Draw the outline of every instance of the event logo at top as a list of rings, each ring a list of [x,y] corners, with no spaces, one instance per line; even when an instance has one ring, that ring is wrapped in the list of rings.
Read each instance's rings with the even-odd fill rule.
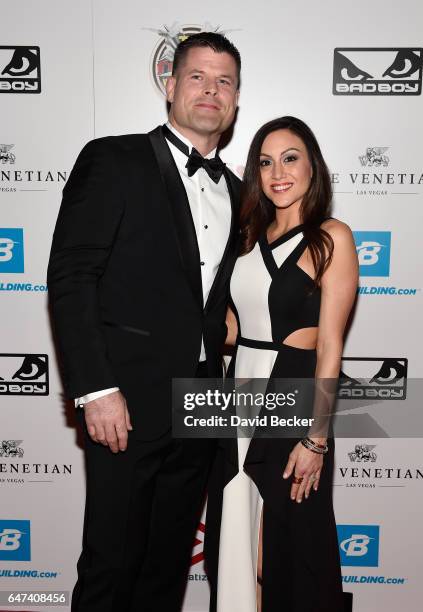
[[[0,93],[41,93],[41,78],[40,55],[40,48],[37,46],[0,46]]]
[[[182,25],[178,23],[174,23],[171,27],[164,25],[162,29],[142,28],[145,30],[151,31],[159,35],[160,39],[153,52],[151,64],[153,81],[158,90],[163,95],[167,95],[165,90],[167,80],[172,74],[174,53],[180,42],[187,39],[190,35],[202,32],[212,32],[224,35],[235,30],[221,29],[221,26],[213,26],[207,22],[203,26],[199,25]]]
[[[422,71],[423,49],[415,47],[405,48],[394,47],[390,48],[334,48],[333,78],[333,95],[420,95],[422,87]]]

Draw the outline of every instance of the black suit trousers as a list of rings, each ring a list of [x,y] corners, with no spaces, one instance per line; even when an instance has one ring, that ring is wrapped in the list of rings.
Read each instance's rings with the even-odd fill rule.
[[[84,430],[87,479],[87,491],[82,553],[78,562],[78,578],[72,597],[72,612],[180,612],[183,600],[195,534],[201,514],[209,470],[215,451],[215,441],[199,439],[179,440],[171,438],[171,431],[154,441],[135,440],[130,431],[127,450],[114,455],[108,448],[92,441],[87,434],[82,409],[79,421]]]

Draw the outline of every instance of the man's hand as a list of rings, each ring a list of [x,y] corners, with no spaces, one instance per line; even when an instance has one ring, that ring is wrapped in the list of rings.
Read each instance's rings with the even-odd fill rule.
[[[125,398],[120,391],[116,391],[104,396],[86,403],[84,408],[86,425],[89,435],[94,442],[98,442],[109,447],[112,452],[125,451],[127,447],[128,433],[132,428]]]

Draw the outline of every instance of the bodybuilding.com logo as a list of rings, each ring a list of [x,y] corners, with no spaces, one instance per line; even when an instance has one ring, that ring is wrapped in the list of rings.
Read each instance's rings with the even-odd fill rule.
[[[422,87],[422,66],[423,48],[401,48],[396,47],[392,48],[334,48],[333,77],[333,95],[420,95]]]
[[[0,354],[0,395],[19,395],[32,396],[49,395],[48,357],[46,354]]]
[[[388,277],[390,272],[390,260],[391,238],[391,232],[382,231],[353,231],[358,256],[360,276]]]
[[[0,93],[41,93],[41,88],[40,48],[37,46],[0,46]]]
[[[337,525],[338,539],[340,550],[341,565],[346,566],[375,567],[379,566],[379,526],[371,525]]]
[[[0,561],[31,561],[30,531],[30,520],[0,520]]]
[[[0,273],[24,273],[24,245],[23,228],[0,228]]]

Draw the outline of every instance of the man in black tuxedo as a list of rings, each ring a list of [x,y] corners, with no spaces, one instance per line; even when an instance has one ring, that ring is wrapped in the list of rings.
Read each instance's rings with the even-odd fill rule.
[[[81,152],[66,185],[54,235],[48,273],[49,292],[67,396],[76,400],[85,434],[87,494],[82,553],[78,563],[78,580],[72,597],[72,612],[176,612],[181,609],[194,535],[198,522],[215,444],[210,440],[176,440],[171,435],[171,378],[221,376],[221,348],[226,335],[225,317],[229,277],[235,260],[237,236],[236,219],[240,183],[215,153],[221,135],[234,121],[239,92],[240,56],[233,44],[217,33],[200,33],[181,43],[175,54],[173,74],[167,81],[167,97],[170,104],[169,122],[148,134],[101,138],[88,143]]]

